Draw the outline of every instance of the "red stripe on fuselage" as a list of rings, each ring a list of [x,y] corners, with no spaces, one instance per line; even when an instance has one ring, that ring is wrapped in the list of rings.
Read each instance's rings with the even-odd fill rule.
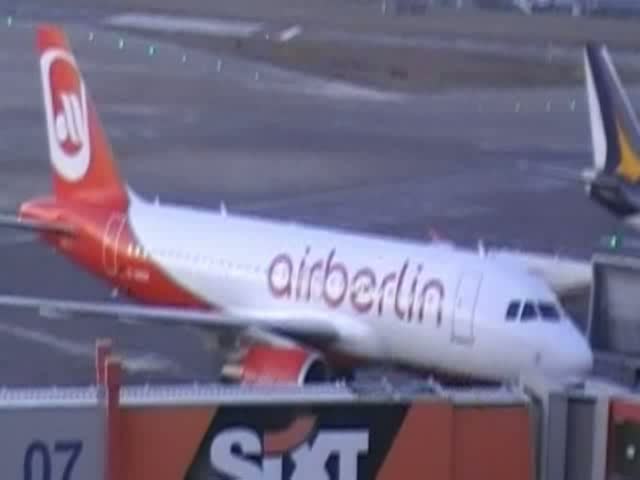
[[[126,212],[119,212],[89,205],[67,204],[50,197],[46,197],[21,204],[20,215],[25,218],[43,221],[61,222],[73,226],[76,231],[75,236],[67,236],[43,232],[42,237],[59,252],[93,274],[105,280],[132,298],[145,303],[167,306],[220,310],[217,306],[211,305],[180,286],[155,264],[136,239],[129,225]]]

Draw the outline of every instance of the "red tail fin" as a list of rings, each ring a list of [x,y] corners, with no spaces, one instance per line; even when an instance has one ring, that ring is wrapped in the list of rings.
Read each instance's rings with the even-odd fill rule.
[[[44,106],[50,159],[53,170],[53,186],[56,197],[61,200],[82,202],[104,206],[111,209],[124,210],[128,204],[127,190],[120,178],[110,146],[107,140],[93,102],[87,90],[83,79],[64,32],[60,28],[50,25],[40,25],[37,30],[37,47],[39,55]]]

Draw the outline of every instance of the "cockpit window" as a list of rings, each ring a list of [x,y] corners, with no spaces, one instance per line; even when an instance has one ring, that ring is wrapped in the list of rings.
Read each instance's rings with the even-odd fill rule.
[[[516,319],[520,309],[521,302],[519,301],[513,301],[509,303],[509,304],[506,311],[506,320],[511,321],[515,320]]]
[[[534,305],[532,302],[526,301],[522,310],[521,317],[522,322],[523,321],[528,321],[535,320],[537,317],[537,313]]]
[[[556,306],[551,303],[545,302],[538,302],[538,309],[543,320],[550,321],[556,321],[560,320],[560,314]]]

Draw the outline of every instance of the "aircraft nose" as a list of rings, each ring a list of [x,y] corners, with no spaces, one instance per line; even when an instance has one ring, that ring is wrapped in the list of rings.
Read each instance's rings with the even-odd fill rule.
[[[592,370],[594,361],[593,352],[587,340],[581,335],[579,335],[571,352],[571,358],[568,362],[569,364],[569,368],[575,371],[577,375],[585,376]]]
[[[592,369],[594,360],[592,350],[587,340],[583,335],[576,331],[571,341],[558,346],[553,354],[549,356],[550,362],[546,365],[554,373],[564,377],[586,377]]]

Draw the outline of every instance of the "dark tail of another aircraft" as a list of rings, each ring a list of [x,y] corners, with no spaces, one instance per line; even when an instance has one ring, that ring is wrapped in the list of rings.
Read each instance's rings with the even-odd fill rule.
[[[606,46],[589,44],[585,47],[584,56],[585,79],[590,118],[590,123],[594,165],[596,173],[615,176],[627,183],[640,183],[640,130],[637,117],[610,57]]]

